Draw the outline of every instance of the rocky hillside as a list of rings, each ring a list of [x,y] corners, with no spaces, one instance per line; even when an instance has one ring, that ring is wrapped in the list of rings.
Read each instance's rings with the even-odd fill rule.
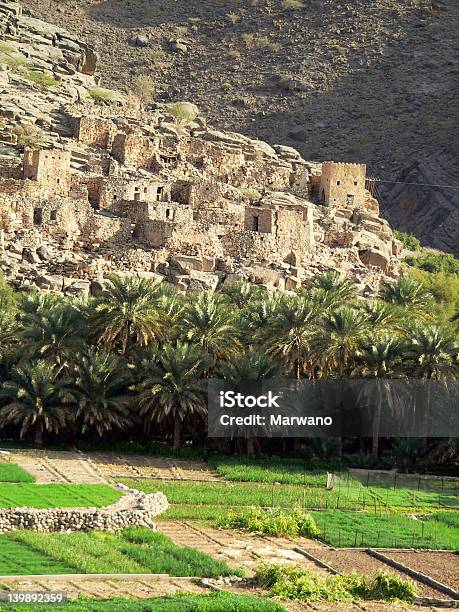
[[[287,292],[309,284],[312,276],[331,270],[346,274],[362,295],[375,295],[382,283],[397,276],[401,243],[395,240],[387,221],[380,217],[378,203],[371,193],[364,164],[330,162],[321,164],[305,160],[296,149],[282,144],[273,144],[210,126],[192,103],[142,105],[138,99],[101,88],[96,70],[97,56],[91,47],[60,27],[22,14],[20,5],[9,0],[0,0],[0,187],[1,247],[0,268],[16,287],[33,287],[69,293],[87,293],[96,281],[96,288],[113,273],[141,274],[156,281],[172,283],[184,291],[207,288],[213,290],[230,281],[248,280]]]
[[[138,74],[149,74],[156,80],[158,100],[187,99],[196,103],[213,124],[267,140],[294,145],[308,159],[367,162],[370,174],[386,180],[452,186],[457,188],[380,184],[383,213],[397,228],[416,233],[426,244],[459,253],[459,222],[458,155],[457,76],[459,3],[449,0],[221,0],[204,1],[134,0],[28,0],[25,9],[32,15],[66,27],[96,47],[101,58],[100,68],[107,86],[127,89]]]

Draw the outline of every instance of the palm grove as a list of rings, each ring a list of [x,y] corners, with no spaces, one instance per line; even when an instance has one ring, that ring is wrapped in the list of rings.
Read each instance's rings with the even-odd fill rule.
[[[319,378],[369,377],[378,379],[408,377],[448,380],[459,377],[459,341],[456,323],[436,318],[434,300],[420,285],[404,276],[382,288],[378,299],[357,299],[352,284],[333,271],[313,279],[312,284],[293,295],[271,292],[250,283],[227,283],[219,293],[202,292],[183,295],[167,284],[155,284],[139,277],[113,277],[108,290],[88,300],[67,299],[57,295],[34,292],[14,293],[4,282],[0,288],[1,324],[1,364],[0,415],[1,437],[25,437],[38,445],[58,441],[96,440],[109,435],[114,439],[169,440],[178,448],[184,438],[205,442],[207,379],[215,375],[236,382],[240,380],[260,380],[276,376]],[[448,458],[457,451],[454,442],[446,446]],[[374,455],[379,453],[377,436],[370,447]]]

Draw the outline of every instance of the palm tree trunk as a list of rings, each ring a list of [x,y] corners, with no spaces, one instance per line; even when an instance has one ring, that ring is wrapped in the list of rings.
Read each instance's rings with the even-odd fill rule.
[[[379,436],[381,415],[382,405],[382,393],[380,387],[379,380],[378,383],[378,404],[376,412],[374,416],[373,427],[372,450],[372,454],[377,458],[379,454]]]
[[[39,448],[43,448],[43,424],[40,420],[37,424],[35,431],[35,446]]]
[[[174,418],[174,426],[173,443],[173,447],[175,448],[179,448],[181,443],[181,439],[182,421],[177,413]]]

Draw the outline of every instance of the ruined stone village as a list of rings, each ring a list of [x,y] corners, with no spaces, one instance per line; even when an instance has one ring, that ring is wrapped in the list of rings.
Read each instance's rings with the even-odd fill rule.
[[[373,295],[385,279],[396,276],[401,244],[395,239],[387,222],[379,216],[379,208],[364,164],[306,161],[291,147],[269,144],[234,133],[224,133],[209,127],[190,101],[183,105],[193,111],[193,121],[182,122],[170,113],[167,106],[157,104],[145,110],[132,96],[100,94],[96,53],[66,31],[23,15],[18,3],[0,0],[0,151],[1,269],[13,285],[74,294],[96,293],[111,273],[134,274],[175,284],[180,290],[216,289],[223,283],[245,279],[284,291],[294,291],[315,275],[331,269],[340,270],[356,283],[360,295]],[[40,142],[27,147],[18,136],[17,127],[41,132]],[[50,76],[54,84],[45,88],[35,74]]]

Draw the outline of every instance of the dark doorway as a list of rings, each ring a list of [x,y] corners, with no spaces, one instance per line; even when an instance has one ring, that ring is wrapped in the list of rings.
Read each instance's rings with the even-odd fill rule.
[[[43,212],[42,208],[35,208],[34,210],[33,217],[33,221],[34,225],[42,225],[43,219]]]

